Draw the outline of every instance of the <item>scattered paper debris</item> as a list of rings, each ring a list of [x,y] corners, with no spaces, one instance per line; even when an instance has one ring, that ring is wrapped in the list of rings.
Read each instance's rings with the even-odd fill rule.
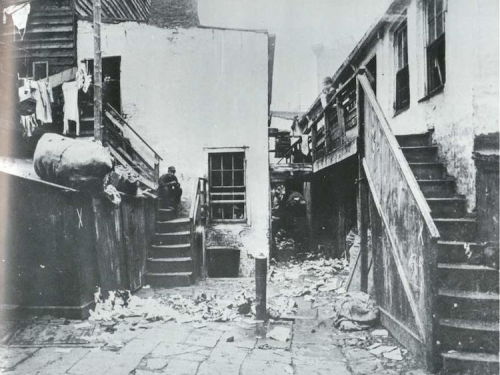
[[[371,332],[372,336],[387,337],[388,337],[388,331],[385,329],[376,329]]]
[[[391,360],[400,361],[403,359],[401,352],[399,348],[397,348],[391,351],[385,352],[384,351],[383,356],[386,358]]]
[[[267,337],[273,339],[277,341],[286,342],[290,340],[291,336],[291,332],[290,328],[282,326],[275,326],[267,335]]]

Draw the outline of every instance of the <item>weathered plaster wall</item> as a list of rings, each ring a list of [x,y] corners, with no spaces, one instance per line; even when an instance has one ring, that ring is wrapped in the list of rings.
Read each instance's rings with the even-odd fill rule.
[[[377,58],[377,96],[392,127],[396,134],[420,133],[434,128],[434,139],[440,147],[440,156],[446,164],[448,173],[456,178],[459,193],[467,195],[469,211],[475,207],[475,167],[472,157],[474,138],[478,135],[498,131],[498,0],[486,0],[478,2],[466,0],[448,0],[446,18],[446,84],[442,92],[426,99],[425,35],[424,30],[425,23],[421,0],[413,0],[407,10],[408,38],[410,81],[410,108],[394,116],[395,80],[393,33],[390,26],[376,44]]]
[[[103,56],[121,56],[121,86],[122,108],[129,121],[163,157],[162,172],[170,165],[175,165],[184,191],[184,199],[191,197],[195,179],[207,175],[208,165],[207,147],[246,147],[247,224],[217,225],[213,231],[225,231],[233,235],[225,237],[224,245],[233,243],[240,248],[243,274],[249,274],[253,264],[248,255],[262,252],[267,255],[269,250],[269,182],[267,125],[268,117],[268,35],[264,33],[229,30],[196,28],[182,29],[164,29],[149,25],[128,22],[117,24],[105,24],[102,28],[102,44]],[[80,21],[78,25],[78,59],[93,58],[93,39],[91,23]],[[213,235],[209,233],[208,238],[213,239]]]

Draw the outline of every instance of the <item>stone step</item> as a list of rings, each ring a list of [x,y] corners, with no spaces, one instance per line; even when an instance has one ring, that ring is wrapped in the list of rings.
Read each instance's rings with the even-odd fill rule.
[[[149,253],[149,257],[154,259],[163,258],[191,257],[191,243],[180,243],[182,244],[166,245],[152,245]]]
[[[437,146],[412,146],[408,147],[400,147],[408,162],[437,162],[438,148]]]
[[[459,197],[452,197],[428,198],[426,199],[428,204],[431,209],[431,213],[433,217],[440,217],[457,218],[464,217],[466,213],[466,198],[457,196]]]
[[[181,231],[179,232],[159,233],[155,233],[155,245],[170,245],[190,243],[191,239],[191,233],[188,231]]]
[[[410,162],[409,165],[415,176],[416,180],[424,179],[422,180],[437,179],[441,179],[446,177],[446,171],[443,164],[438,162]]]
[[[499,293],[499,274],[498,270],[490,267],[479,265],[475,265],[456,263],[438,263],[438,274],[440,286],[451,289],[467,291],[486,292],[490,292]]]
[[[400,135],[396,136],[397,140],[401,147],[405,147],[426,146],[432,146],[432,132],[425,132],[427,133],[414,134],[404,135]]]
[[[157,212],[158,212],[157,219],[159,221],[167,221],[172,220],[176,218],[176,213],[174,209],[172,208],[159,208]]]
[[[156,224],[156,230],[161,233],[176,232],[182,231],[186,231],[190,230],[190,222],[189,218],[176,218],[176,219],[165,221],[157,221]]]
[[[466,253],[468,249],[471,253],[477,253],[482,250],[482,246],[476,243],[467,242],[459,241],[438,241],[438,262],[445,263],[468,263],[469,258]]]
[[[499,317],[499,293],[494,293],[476,292],[455,290],[451,289],[446,289],[440,288],[438,294],[438,313],[440,317],[444,318],[473,320],[478,319],[482,321],[498,321]]]
[[[458,351],[454,351],[449,353],[442,353],[441,355],[443,359],[443,374],[464,374],[493,375],[499,375],[499,358],[498,354],[479,353]]]
[[[147,268],[148,272],[155,273],[166,273],[187,272],[191,272],[193,267],[191,257],[180,257],[176,258],[147,258]]]
[[[474,242],[476,235],[476,220],[472,218],[434,218],[434,221],[440,233],[441,239],[448,241],[457,241]]]
[[[423,193],[426,198],[439,197],[451,197],[455,195],[456,187],[456,182],[452,179],[430,179],[428,180],[418,180],[418,183]]]
[[[467,351],[483,353],[498,353],[499,347],[499,326],[498,322],[487,322],[476,320],[450,319],[439,319],[439,338],[441,351],[445,352],[449,350]]]
[[[192,272],[186,272],[164,273],[155,273],[147,272],[145,275],[147,284],[153,287],[158,288],[167,288],[184,286],[188,286],[192,284],[193,279]]]

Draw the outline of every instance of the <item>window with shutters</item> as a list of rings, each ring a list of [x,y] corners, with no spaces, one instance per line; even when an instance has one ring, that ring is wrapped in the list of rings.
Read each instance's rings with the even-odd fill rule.
[[[209,175],[210,197],[210,211],[212,221],[219,221],[238,222],[246,220],[246,195],[245,172],[245,152],[223,152],[221,153],[209,153]]]
[[[407,25],[405,20],[396,30],[394,33],[394,44],[396,71],[395,100],[394,107],[396,111],[399,111],[408,108],[410,103],[410,82],[409,77],[408,54]]]

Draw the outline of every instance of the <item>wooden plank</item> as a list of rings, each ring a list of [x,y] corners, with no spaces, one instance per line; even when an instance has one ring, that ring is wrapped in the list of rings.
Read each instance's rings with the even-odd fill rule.
[[[133,170],[135,170],[135,168],[120,155],[121,154],[112,148],[114,147],[109,147],[109,149],[112,155],[117,159],[119,163]],[[140,176],[140,173],[138,178],[140,182],[149,188],[155,190],[157,189],[157,185],[153,182],[149,180],[148,180],[141,175]]]
[[[374,184],[365,160],[363,159],[362,165],[372,196],[379,215],[383,223],[383,228],[391,244],[391,253],[396,265],[398,274],[402,283],[405,293],[419,330],[421,337],[425,339],[426,335],[424,327],[422,322],[422,318],[405,271],[400,256],[401,250],[398,248],[397,243],[394,239],[393,235],[390,231],[389,221],[384,212],[381,206],[380,198],[377,195],[377,190]]]
[[[382,130],[390,146],[391,153],[398,162],[398,166],[403,174],[408,185],[430,232],[433,238],[440,238],[439,232],[431,216],[430,209],[426,200],[417,182],[413,173],[410,168],[408,163],[402,152],[396,139],[392,132],[385,116],[378,102],[367,78],[363,75],[359,75],[358,79],[363,89],[365,96],[365,101],[367,98],[375,113],[380,122],[381,130]]]
[[[315,173],[321,170],[330,166],[338,163],[346,159],[351,156],[355,155],[357,151],[357,139],[355,138],[348,141],[342,146],[331,152],[327,155],[314,161],[313,166],[313,172]]]

